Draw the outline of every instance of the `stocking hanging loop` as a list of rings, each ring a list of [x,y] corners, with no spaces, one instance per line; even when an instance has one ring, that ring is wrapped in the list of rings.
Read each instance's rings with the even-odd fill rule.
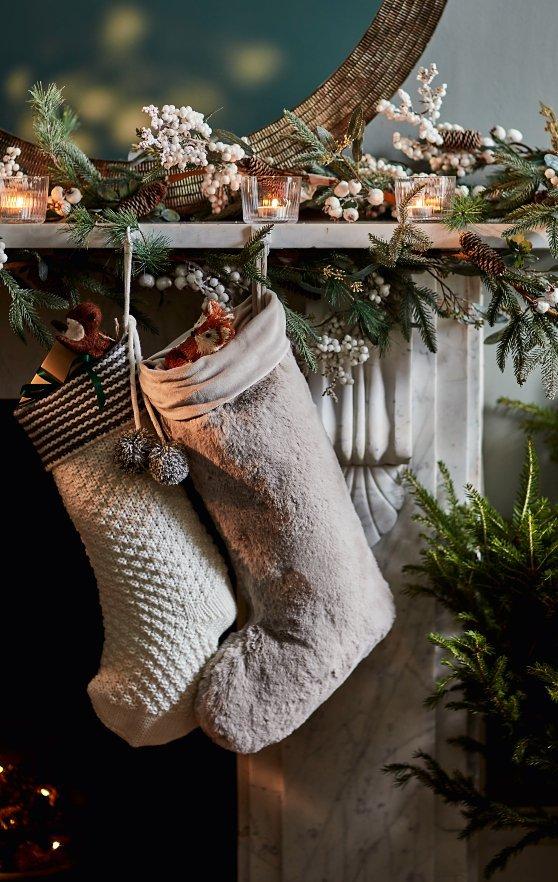
[[[130,473],[139,473],[148,469],[155,480],[163,484],[178,484],[187,477],[189,471],[188,462],[181,446],[172,444],[168,442],[156,413],[147,395],[142,391],[143,402],[155,433],[156,438],[142,427],[137,385],[137,371],[142,359],[141,346],[135,317],[131,313],[131,289],[133,250],[133,240],[129,226],[123,243],[124,261],[123,269],[124,290],[123,330],[127,337],[130,395],[134,419],[134,430],[127,432],[119,438],[116,448],[115,455],[118,464],[123,471]]]
[[[124,257],[124,265],[123,269],[124,281],[124,301],[123,322],[124,332],[128,331],[128,327],[130,316],[131,285],[132,271],[133,244],[130,226],[126,228],[126,234],[123,245]]]

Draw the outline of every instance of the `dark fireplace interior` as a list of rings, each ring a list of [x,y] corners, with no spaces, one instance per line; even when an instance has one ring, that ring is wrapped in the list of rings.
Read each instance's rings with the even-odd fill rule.
[[[133,749],[101,725],[93,712],[85,689],[97,669],[102,645],[102,622],[95,580],[78,536],[58,496],[52,477],[45,473],[33,449],[12,416],[13,402],[3,401],[0,410],[4,448],[5,481],[7,485],[3,553],[12,563],[4,580],[1,622],[0,760],[24,764],[41,780],[60,788],[70,800],[76,865],[68,879],[79,881],[105,878],[222,879],[233,882],[236,877],[236,756],[215,746],[199,729],[169,746]]]

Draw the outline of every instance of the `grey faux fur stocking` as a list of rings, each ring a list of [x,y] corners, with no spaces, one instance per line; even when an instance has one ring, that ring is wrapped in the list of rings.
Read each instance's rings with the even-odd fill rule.
[[[197,362],[166,371],[157,369],[157,359],[141,366],[141,385],[162,416],[169,435],[187,446],[192,477],[227,544],[240,582],[251,606],[249,624],[229,637],[205,667],[198,691],[196,710],[201,726],[219,745],[243,753],[255,752],[293,732],[335,690],[390,629],[394,615],[391,595],[370,551],[335,456],[286,339],[284,313],[275,295],[268,291],[264,310],[252,319],[249,301],[236,310],[237,337],[224,349]]]

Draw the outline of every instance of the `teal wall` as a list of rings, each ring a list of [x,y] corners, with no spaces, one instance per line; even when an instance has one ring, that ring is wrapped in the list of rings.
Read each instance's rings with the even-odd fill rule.
[[[206,0],[202,3],[180,0],[132,0],[125,2],[60,0],[51,4],[41,0],[22,0],[3,14],[10,27],[3,30],[0,63],[0,127],[31,137],[29,115],[25,108],[28,87],[38,80],[66,85],[66,95],[82,116],[81,145],[92,155],[123,157],[135,136],[135,127],[143,122],[141,106],[151,103],[189,104],[207,114],[221,107],[214,124],[246,135],[303,99],[337,67],[363,34],[379,6],[381,0],[283,0],[279,3],[262,0]]]

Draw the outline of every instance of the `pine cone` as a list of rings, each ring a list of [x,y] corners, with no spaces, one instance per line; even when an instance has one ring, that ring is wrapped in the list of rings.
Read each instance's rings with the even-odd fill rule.
[[[168,191],[166,183],[162,181],[155,181],[139,187],[136,192],[122,200],[118,207],[120,211],[132,211],[139,218],[143,217],[151,213],[164,199]]]
[[[478,131],[468,129],[463,131],[455,130],[442,131],[443,143],[443,149],[448,152],[466,152],[473,153],[481,149],[482,145],[481,135]]]
[[[460,235],[460,242],[461,248],[466,258],[488,276],[500,276],[504,274],[506,270],[506,266],[497,251],[486,244],[475,234],[471,232],[465,232]]]
[[[276,176],[287,176],[295,174],[293,171],[275,167],[270,165],[258,157],[252,156],[243,159],[237,162],[238,169],[245,175],[257,177],[258,179]]]

